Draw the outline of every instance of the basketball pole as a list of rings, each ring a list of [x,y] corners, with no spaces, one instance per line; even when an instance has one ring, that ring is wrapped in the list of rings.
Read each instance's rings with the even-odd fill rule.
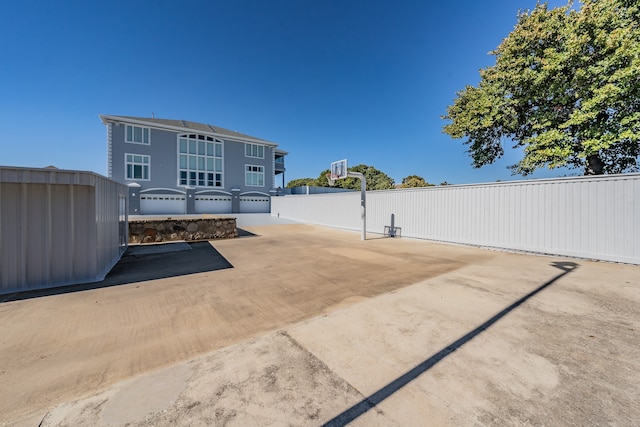
[[[361,240],[366,240],[366,179],[364,175],[360,173],[356,172],[348,172],[346,176],[360,179],[361,187],[361,209],[360,207],[362,224]]]
[[[361,206],[360,208],[362,224],[361,240],[366,240],[366,177],[361,173],[348,171],[346,159],[336,162],[332,162],[330,172],[326,176],[330,186],[334,186],[336,180],[348,177],[359,178],[361,185]]]

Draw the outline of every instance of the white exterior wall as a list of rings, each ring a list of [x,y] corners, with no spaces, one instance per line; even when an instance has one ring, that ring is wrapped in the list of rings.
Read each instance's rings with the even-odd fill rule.
[[[33,169],[0,167],[0,293],[29,290],[102,280],[124,251],[127,243],[126,187],[93,173],[47,169]]]
[[[640,174],[520,181],[512,182],[367,192],[367,232],[382,233],[385,225],[390,225],[391,214],[395,214],[395,225],[402,228],[402,236],[491,247],[629,263],[640,264]],[[352,193],[290,196],[272,198],[272,215],[317,224],[360,231],[359,192]]]
[[[297,220],[309,223],[353,230],[361,230],[360,209],[360,192],[346,192],[342,193],[332,193],[309,195],[293,195],[271,198],[271,215]]]

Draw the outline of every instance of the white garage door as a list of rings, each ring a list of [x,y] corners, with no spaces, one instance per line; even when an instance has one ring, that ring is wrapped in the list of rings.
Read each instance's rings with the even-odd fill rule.
[[[270,212],[269,197],[259,196],[240,196],[240,213],[266,213]]]
[[[231,196],[196,196],[195,201],[195,209],[196,213],[232,213],[232,201]]]
[[[186,214],[186,196],[182,195],[152,194],[141,194],[140,199],[140,206],[141,214],[147,215],[162,214]]]

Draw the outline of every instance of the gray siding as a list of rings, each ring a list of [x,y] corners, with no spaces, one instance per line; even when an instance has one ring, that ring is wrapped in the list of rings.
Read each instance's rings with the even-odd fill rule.
[[[457,243],[611,261],[640,264],[640,174],[587,177],[547,180],[535,180],[477,185],[465,185],[367,192],[367,231],[381,234],[390,222],[391,213],[395,215],[395,225],[402,228],[402,236]],[[350,193],[272,197],[272,215],[317,224],[360,231],[359,193]]]
[[[127,184],[135,182],[141,185],[140,191],[151,189],[172,189],[184,192],[186,187],[178,185],[178,136],[181,132],[151,128],[149,145],[125,143],[125,123],[116,123],[112,126],[111,137],[111,160],[112,176],[114,180]],[[264,159],[245,157],[245,143],[217,138],[223,142],[223,187],[197,187],[196,192],[212,192],[223,191],[228,193],[232,189],[240,189],[240,193],[257,192],[269,194],[273,183],[273,147],[265,145],[265,154]],[[150,155],[150,181],[125,179],[125,153]],[[263,166],[265,173],[264,187],[245,186],[245,166],[248,164]],[[184,133],[199,133],[192,130],[185,130]]]
[[[245,154],[245,142],[226,141],[224,146],[225,162],[225,187],[229,190],[233,188],[240,189],[241,194],[245,193],[256,192],[269,194],[269,191],[272,189],[273,177],[272,147],[265,146],[264,153],[264,158],[247,157]],[[255,165],[264,167],[265,174],[264,185],[261,187],[245,185],[245,165]],[[230,183],[227,184],[226,178]]]
[[[151,128],[150,133],[150,145],[146,147],[142,145],[124,143],[124,145],[131,147],[142,147],[148,149],[148,153],[151,157],[151,166],[150,175],[151,181],[147,182],[140,182],[143,186],[147,186],[155,188],[176,188],[178,180],[177,148],[177,133]]]
[[[240,142],[233,142],[226,141],[224,145],[224,184],[227,190],[238,189],[244,192],[245,184],[244,172],[245,158],[245,144]]]
[[[127,184],[133,182],[140,184],[142,190],[150,188],[177,188],[178,179],[177,160],[177,133],[168,131],[150,128],[150,145],[125,143],[125,124],[113,124],[112,129],[112,158],[113,180]],[[150,181],[125,179],[125,153],[149,155],[151,159],[150,176]]]
[[[102,280],[124,251],[127,244],[126,187],[95,174],[86,172],[1,167],[0,175],[0,293],[20,291]]]

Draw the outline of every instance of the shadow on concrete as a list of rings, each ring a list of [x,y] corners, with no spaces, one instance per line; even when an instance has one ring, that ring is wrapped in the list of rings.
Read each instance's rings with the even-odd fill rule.
[[[550,264],[563,271],[561,273],[507,307],[476,328],[444,348],[404,374],[327,422],[323,426],[328,427],[345,426],[367,412],[424,373],[478,335],[493,325],[499,320],[531,298],[561,278],[577,268],[578,264],[571,262],[554,262]]]
[[[253,237],[257,235],[246,230],[239,228],[235,228],[237,229],[238,237]]]
[[[366,239],[366,240],[370,241],[371,240],[390,239],[392,239],[392,237],[383,234],[373,233],[369,234],[368,232]]]
[[[0,302],[7,302],[89,290],[140,282],[219,270],[234,267],[209,243],[209,241],[192,243],[178,242],[149,245],[134,245],[130,246],[119,261],[108,274],[103,281],[90,283],[80,284],[0,295]]]

